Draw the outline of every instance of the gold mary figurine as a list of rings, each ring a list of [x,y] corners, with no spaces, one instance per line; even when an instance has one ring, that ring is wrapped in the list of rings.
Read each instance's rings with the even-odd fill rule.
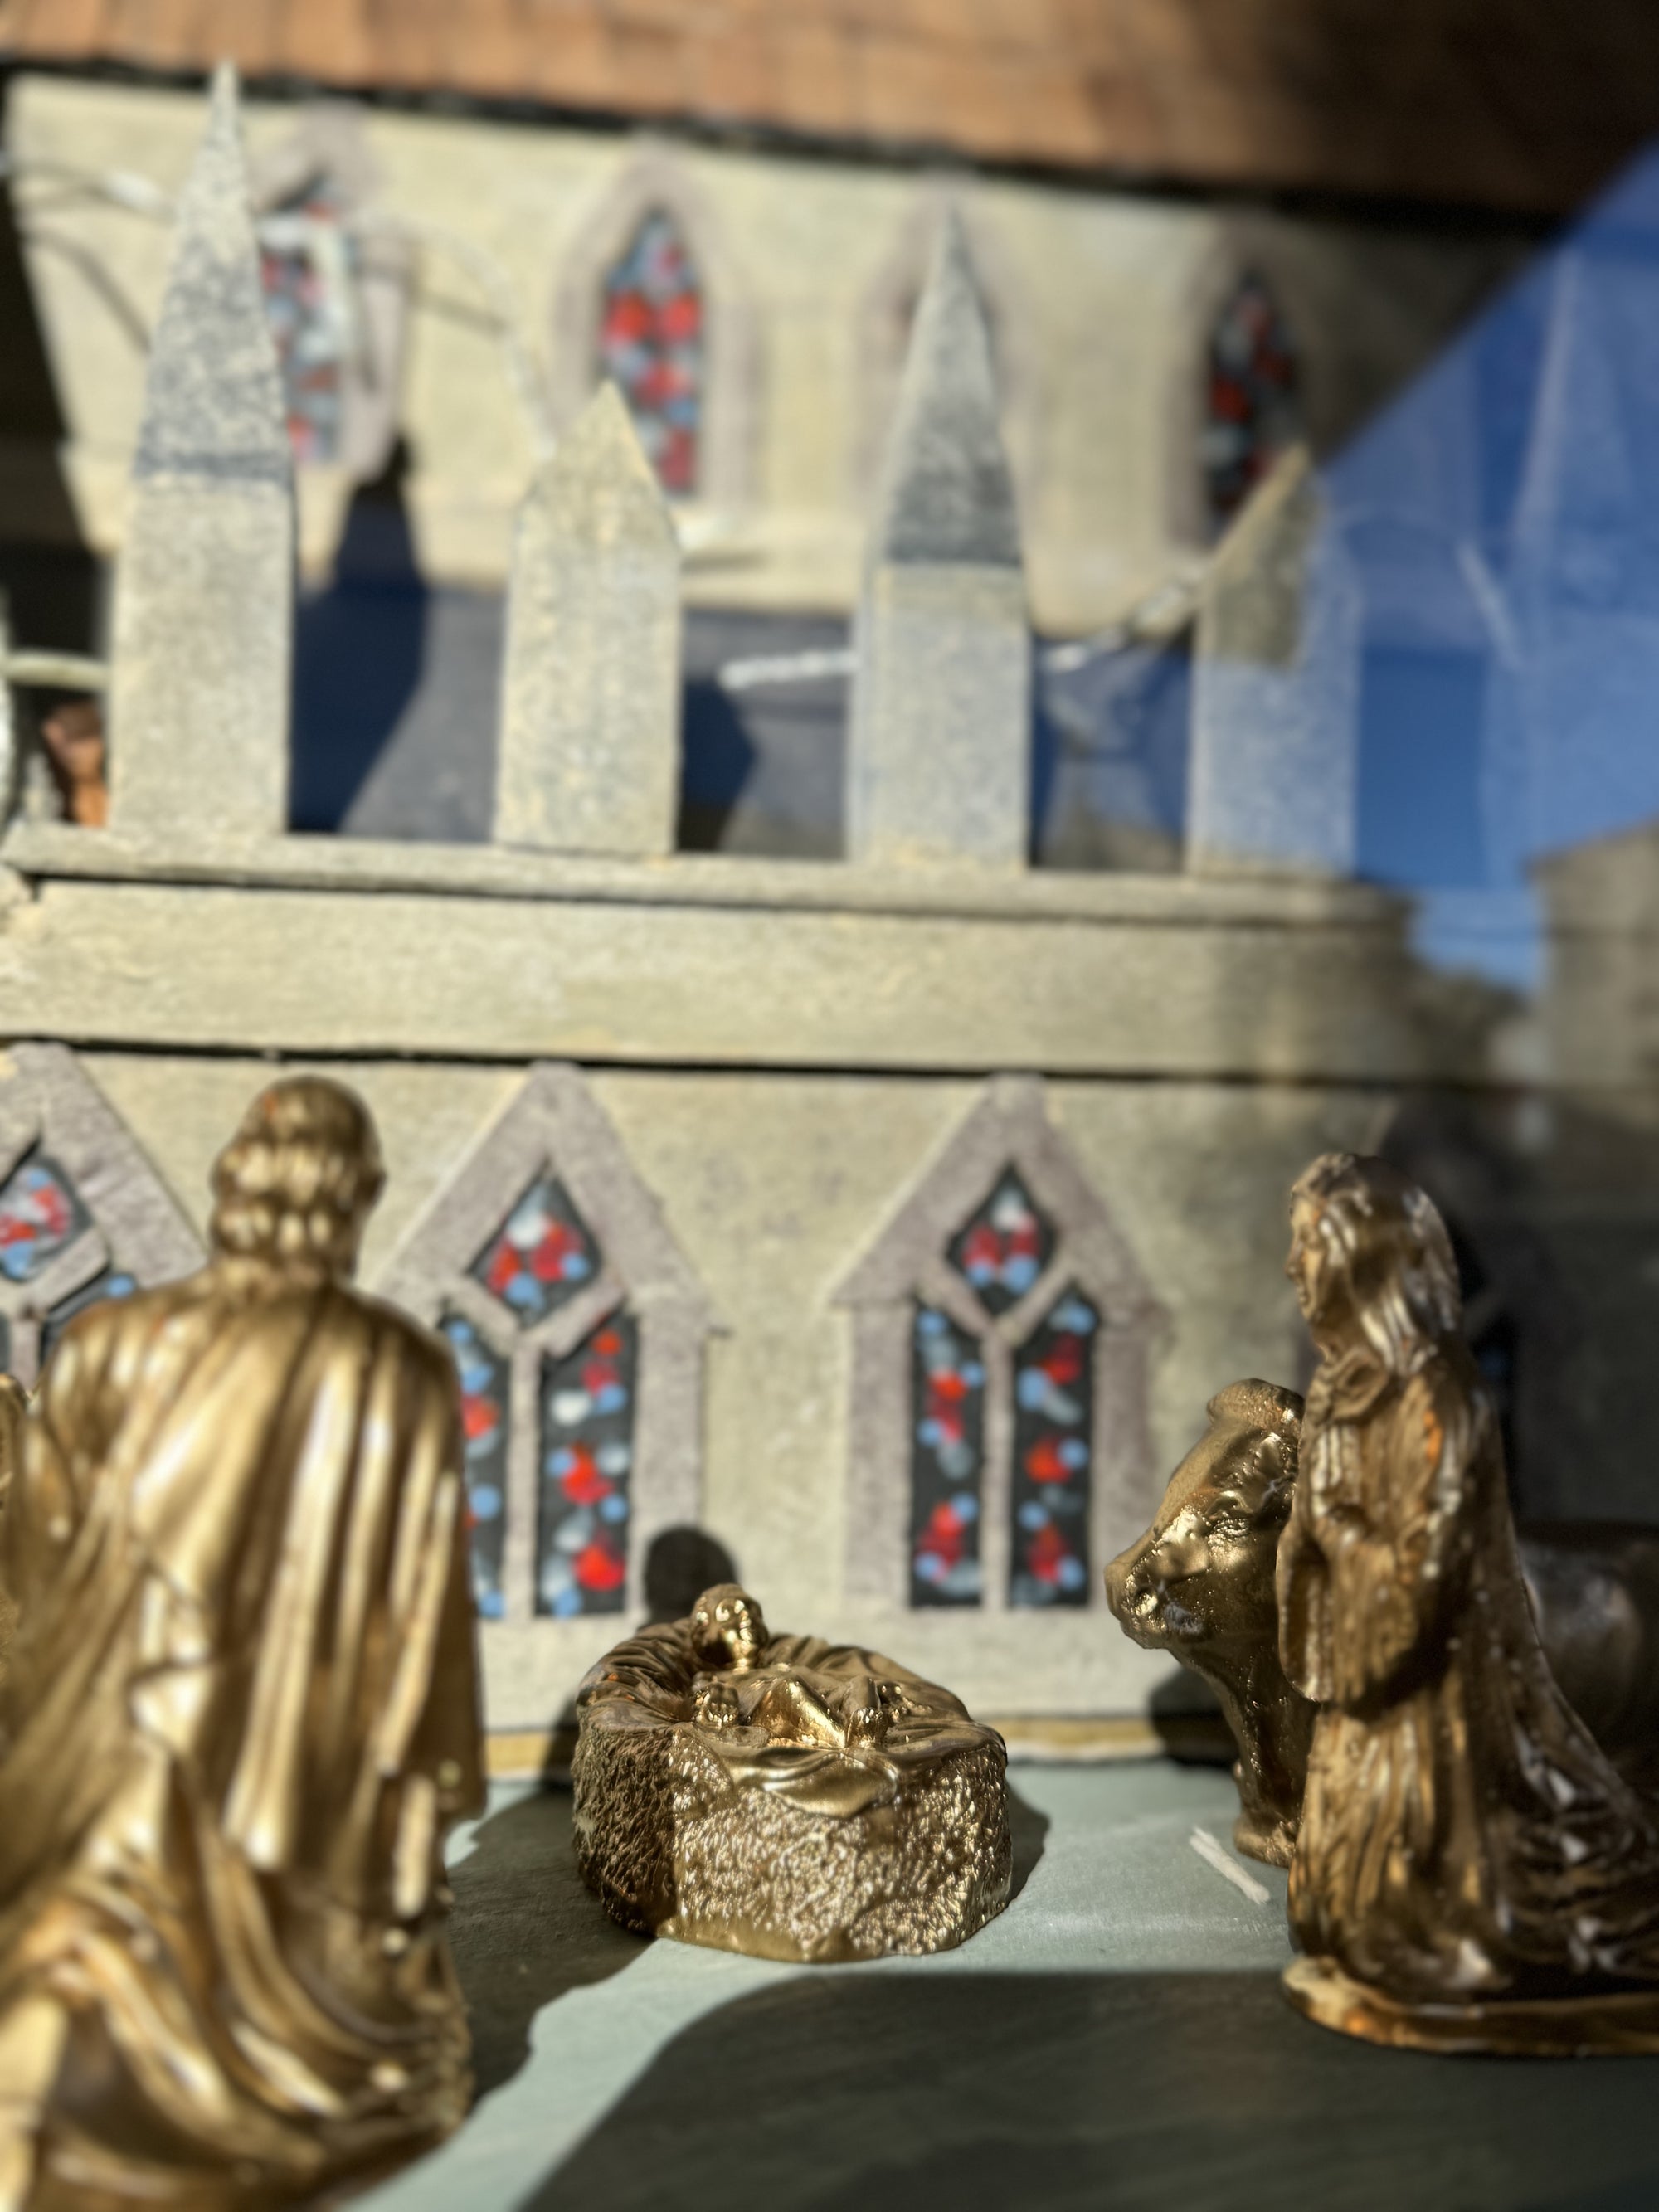
[[[92,1308],[67,1328],[37,1393],[0,1534],[6,1587],[20,1605],[0,1727],[0,2208],[152,2205],[206,2212],[309,2194],[387,2168],[441,2137],[463,2116],[469,2089],[467,2028],[447,1947],[441,1847],[447,1826],[481,1802],[477,1693],[454,1375],[437,1340],[346,1285],[381,1176],[373,1124],[349,1091],[307,1078],[265,1091],[216,1164],[210,1262],[192,1279]]]
[[[1234,1771],[1242,1802],[1233,1840],[1240,1852],[1288,1868],[1300,1820],[1316,1708],[1288,1680],[1280,1660],[1275,1564],[1296,1482],[1304,1406],[1297,1394],[1255,1379],[1229,1384],[1209,1402],[1207,1431],[1173,1474],[1151,1528],[1105,1570],[1109,1603],[1127,1633],[1146,1648],[1167,1652],[1212,1686],[1239,1752]],[[1619,1771],[1641,1792],[1659,1795],[1659,1531],[1620,1522],[1561,1522],[1519,1530],[1521,1567],[1547,1662],[1559,1686]]]
[[[1285,1978],[1292,2002],[1322,2025],[1375,2041],[1437,2049],[1559,2054],[1659,2049],[1659,1823],[1596,1747],[1551,1677],[1522,1582],[1493,1406],[1462,1336],[1455,1269],[1445,1228],[1426,1194],[1382,1161],[1334,1153],[1318,1159],[1293,1188],[1289,1273],[1321,1359],[1306,1404],[1298,1478],[1277,1565],[1281,1649],[1286,1674],[1318,1705],[1288,1894],[1292,1932],[1303,1954]]]
[[[578,1863],[614,1917],[639,1931],[772,1958],[820,1963],[942,1949],[962,1942],[1006,1905],[1012,1871],[1003,1744],[950,1693],[875,1654],[805,1636],[771,1636],[756,1601],[734,1584],[705,1591],[686,1620],[644,1628],[589,1671],[578,1694],[579,1737],[573,1768]]]

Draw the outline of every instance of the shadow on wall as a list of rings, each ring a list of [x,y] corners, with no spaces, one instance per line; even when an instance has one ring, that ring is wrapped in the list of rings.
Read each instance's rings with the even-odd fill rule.
[[[333,831],[343,829],[364,785],[397,732],[420,686],[424,665],[428,595],[416,559],[404,495],[410,459],[405,443],[398,440],[380,477],[358,487],[351,501],[329,584],[301,600],[295,619],[289,825],[298,830]]]
[[[741,1579],[731,1554],[718,1540],[691,1524],[678,1524],[659,1531],[648,1546],[643,1571],[646,1626],[684,1620],[706,1589]],[[541,1778],[544,1788],[568,1790],[577,1735],[577,1717],[574,1693],[552,1723]],[[617,1639],[625,1632],[618,1620]]]
[[[725,2202],[739,2159],[745,2198],[775,2212],[907,2212],[927,2203],[963,2212],[1167,2211],[1171,2205],[1279,2212],[1290,2204],[1353,2212],[1409,2203],[1419,2212],[1508,2212],[1644,2177],[1656,2187],[1649,2114],[1659,2086],[1659,2059],[1630,2059],[1615,2066],[1481,2065],[1376,2050],[1316,2028],[1290,2011],[1272,1974],[1018,1973],[817,1970],[724,2006],[674,2039],[559,2169],[525,2201],[527,2212],[604,2205],[608,2212],[659,2212]]]
[[[501,594],[424,583],[416,567],[402,488],[407,458],[399,453],[382,478],[356,495],[331,583],[306,599],[298,612],[290,813],[293,828],[392,839],[487,842],[491,833],[505,603]],[[833,861],[842,854],[848,678],[844,672],[775,672],[799,658],[844,651],[849,626],[842,619],[690,608],[684,612],[683,738],[678,849]],[[1040,659],[1033,713],[1031,861],[1043,867],[1170,872],[1181,865],[1190,666],[1184,650],[1136,650],[1051,670]],[[744,682],[744,664],[773,663],[764,680]]]
[[[675,1525],[659,1532],[647,1548],[643,1574],[647,1625],[684,1620],[701,1595],[711,1587],[739,1580],[737,1566],[726,1547],[705,1531],[690,1525]]]
[[[1039,650],[1033,747],[1032,860],[1036,866],[1084,871],[1178,872],[1182,865],[1191,699],[1191,663],[1184,645],[1155,648],[1137,646],[1082,657],[1075,666],[1054,664]]]
[[[687,612],[684,637],[684,693],[681,799],[677,835],[679,849],[834,860],[842,849],[842,795],[848,685],[845,676],[818,674],[730,689],[720,672],[756,661],[780,661],[845,649],[848,625],[833,618],[744,614],[696,608]]]
[[[0,586],[14,646],[87,654],[100,650],[104,585],[98,562],[85,544],[59,454],[67,435],[24,262],[10,191],[0,181],[0,325],[7,335],[0,353],[0,443],[6,455],[5,477],[0,490]],[[13,696],[23,750],[31,749],[41,725],[69,695],[20,689]]]

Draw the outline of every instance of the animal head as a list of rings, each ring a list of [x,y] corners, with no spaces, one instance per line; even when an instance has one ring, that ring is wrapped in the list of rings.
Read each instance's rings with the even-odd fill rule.
[[[1209,1401],[1207,1431],[1172,1474],[1151,1529],[1105,1570],[1109,1605],[1127,1634],[1146,1647],[1167,1650],[1201,1670],[1211,1655],[1220,1660],[1278,1647],[1274,1567],[1279,1537],[1291,1506],[1304,1401],[1294,1392],[1251,1379],[1231,1384]]]

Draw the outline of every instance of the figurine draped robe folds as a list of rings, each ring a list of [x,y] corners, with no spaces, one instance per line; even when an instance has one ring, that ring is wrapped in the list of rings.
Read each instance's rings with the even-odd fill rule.
[[[876,1654],[805,1636],[770,1636],[756,1601],[733,1584],[707,1590],[685,1620],[645,1628],[592,1668],[579,1693],[580,1735],[573,1768],[578,1862],[614,1917],[641,1931],[764,1956],[822,1962],[933,1951],[963,1942],[1006,1903],[1012,1869],[1003,1742],[947,1692]]]
[[[445,1944],[441,1843],[450,1821],[481,1803],[478,1716],[454,1378],[438,1341],[345,1283],[380,1176],[373,1130],[359,1102],[334,1085],[297,1079],[264,1093],[216,1168],[211,1260],[191,1279],[91,1309],[66,1329],[32,1408],[3,1523],[5,1585],[20,1606],[0,1721],[0,2206],[158,2203],[203,2210],[295,2197],[378,2172],[441,2137],[463,2116],[470,2090],[465,2021]]]
[[[1285,1976],[1291,2000],[1322,2024],[1385,2043],[1532,2052],[1659,2049],[1659,1820],[1604,1757],[1552,1679],[1522,1582],[1492,1403],[1460,1334],[1455,1270],[1443,1225],[1425,1194],[1383,1163],[1340,1153],[1318,1160],[1294,1188],[1290,1271],[1322,1360],[1308,1397],[1298,1476],[1277,1565],[1281,1650],[1287,1674],[1318,1706],[1289,1892],[1291,1929],[1304,1954]]]
[[[1208,1430],[1173,1474],[1151,1528],[1105,1571],[1109,1601],[1126,1633],[1148,1648],[1166,1651],[1213,1686],[1240,1754],[1234,1771],[1242,1805],[1233,1838],[1239,1851],[1288,1868],[1299,1826],[1316,1707],[1288,1680],[1280,1658],[1275,1565],[1297,1477],[1304,1409],[1300,1395],[1258,1380],[1232,1382],[1210,1401]],[[1521,1528],[1518,1547],[1528,1594],[1552,1675],[1601,1748],[1638,1791],[1653,1794],[1659,1779],[1659,1531],[1626,1522],[1565,1522]]]

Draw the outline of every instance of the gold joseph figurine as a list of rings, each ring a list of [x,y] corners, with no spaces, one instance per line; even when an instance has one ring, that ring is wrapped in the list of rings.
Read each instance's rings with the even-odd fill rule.
[[[1275,1563],[1298,1468],[1304,1401],[1296,1393],[1254,1379],[1230,1384],[1209,1402],[1207,1431],[1172,1475],[1151,1528],[1105,1570],[1109,1601],[1127,1634],[1146,1648],[1166,1651],[1214,1687],[1239,1754],[1234,1771],[1242,1804],[1233,1838],[1240,1852],[1287,1868],[1299,1826],[1316,1707],[1286,1677],[1279,1654]],[[1648,1793],[1659,1785],[1659,1531],[1631,1524],[1585,1522],[1537,1523],[1519,1532],[1520,1562],[1547,1659],[1558,1686],[1624,1778]]]
[[[258,1097],[215,1169],[210,1261],[189,1279],[89,1309],[64,1332],[27,1419],[23,1457],[0,1528],[5,1584],[21,1603],[0,1726],[0,2208],[161,2204],[199,2212],[272,2203],[371,2176],[434,2142],[463,2117],[470,2088],[466,2021],[445,1941],[441,1840],[451,1821],[481,1805],[480,1746],[455,1377],[438,1340],[346,1284],[381,1176],[376,1138],[361,1102],[331,1082],[281,1081]]]
[[[944,1949],[963,1942],[1006,1904],[1012,1865],[1002,1741],[948,1692],[875,1654],[802,1636],[770,1636],[756,1601],[729,1583],[706,1591],[685,1620],[644,1628],[592,1668],[578,1692],[579,1739],[573,1765],[578,1863],[614,1918],[638,1931],[777,1959],[822,1963]]]
[[[1562,2054],[1659,2050],[1659,1820],[1604,1757],[1552,1679],[1522,1583],[1493,1407],[1458,1328],[1462,1309],[1444,1224],[1425,1193],[1382,1161],[1332,1153],[1315,1162],[1292,1189],[1288,1271],[1321,1359],[1307,1401],[1298,1477],[1277,1565],[1281,1648],[1287,1674],[1318,1706],[1289,1893],[1291,1928],[1303,1954],[1285,1975],[1291,2001],[1320,2024],[1377,2042],[1435,2049]]]

